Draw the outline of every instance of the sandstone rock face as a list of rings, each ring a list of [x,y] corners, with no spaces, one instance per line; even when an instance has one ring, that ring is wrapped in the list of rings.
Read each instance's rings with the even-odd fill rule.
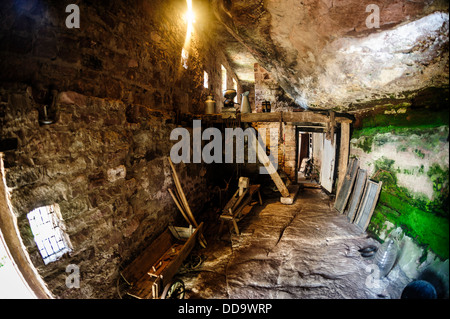
[[[234,37],[243,43],[263,67],[267,69],[289,95],[302,107],[329,108],[346,108],[350,104],[388,97],[402,96],[403,92],[417,90],[424,87],[448,85],[448,7],[443,3],[427,1],[421,2],[399,1],[376,1],[379,12],[379,27],[372,28],[366,21],[373,12],[365,9],[373,2],[363,1],[294,1],[290,0],[250,1],[213,0],[213,5],[216,15]]]

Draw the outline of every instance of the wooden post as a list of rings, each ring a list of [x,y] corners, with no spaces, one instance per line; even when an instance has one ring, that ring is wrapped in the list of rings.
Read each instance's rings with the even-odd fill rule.
[[[334,145],[335,125],[336,125],[335,120],[335,113],[334,111],[330,111],[330,131],[331,145]]]
[[[346,169],[348,165],[349,154],[350,142],[350,123],[341,123],[341,133],[339,158],[338,171],[338,179],[337,196],[345,179]]]

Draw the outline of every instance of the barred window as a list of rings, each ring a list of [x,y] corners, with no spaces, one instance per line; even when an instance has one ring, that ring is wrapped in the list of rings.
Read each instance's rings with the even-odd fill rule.
[[[57,204],[37,208],[27,214],[31,229],[37,246],[45,264],[58,260],[62,255],[73,250],[68,236],[65,232],[65,225],[60,212],[59,205]]]

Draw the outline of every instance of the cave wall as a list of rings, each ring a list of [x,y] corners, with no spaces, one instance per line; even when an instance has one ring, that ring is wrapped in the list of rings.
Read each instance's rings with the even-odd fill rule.
[[[0,8],[0,139],[17,139],[17,149],[4,152],[5,175],[14,213],[18,220],[21,236],[34,265],[52,293],[59,298],[117,298],[116,283],[120,268],[126,265],[171,223],[185,223],[168,193],[168,188],[174,188],[171,171],[167,161],[171,147],[176,141],[170,141],[170,132],[177,127],[192,127],[192,114],[203,113],[205,96],[212,90],[216,96],[222,95],[220,65],[229,68],[225,55],[217,49],[212,15],[208,15],[207,2],[197,1],[197,19],[189,47],[188,69],[181,67],[181,51],[185,41],[186,25],[182,17],[186,9],[186,1],[127,1],[101,2],[85,0],[77,3],[80,8],[81,26],[78,30],[65,28],[65,4],[58,1],[2,1]],[[35,244],[26,215],[34,208],[55,203],[59,205],[74,251],[45,266]],[[202,164],[177,164],[176,168],[194,214],[200,212],[209,198],[206,167]],[[81,289],[69,289],[66,285],[66,268],[70,263],[80,267]],[[40,125],[44,104],[54,124]],[[209,72],[210,89],[203,88],[203,71]]]
[[[180,59],[186,31],[183,15],[187,5],[184,0],[130,1],[125,0],[111,2],[83,0],[78,2],[81,12],[81,29],[70,29],[65,26],[65,4],[58,1],[8,1],[0,3],[0,139],[15,138],[18,142],[18,149],[4,153],[6,180],[23,240],[34,264],[53,293],[64,298],[100,298],[117,297],[115,287],[119,269],[136,255],[171,222],[181,219],[167,191],[173,184],[166,158],[174,141],[168,140],[171,130],[180,125],[191,127],[191,118],[180,121],[185,113],[203,113],[205,96],[211,91],[215,96],[219,113],[222,105],[221,64],[227,68],[228,86],[237,78],[227,61],[215,32],[219,25],[207,8],[208,1],[197,1],[198,16],[189,50],[188,69],[183,68]],[[382,174],[385,185],[369,229],[381,237],[388,231],[385,221],[400,227],[421,246],[442,258],[448,258],[448,153],[448,120],[427,110],[416,112],[407,104],[381,108],[359,117],[353,133],[351,155],[359,158],[373,176],[379,167],[389,173]],[[270,15],[262,3],[235,1],[227,11],[246,21],[233,30],[228,20],[224,22],[258,57],[267,69],[255,64],[255,100],[251,107],[256,110],[265,89],[273,90],[263,98],[284,102],[281,85],[295,98],[297,92],[287,83],[292,75],[273,77],[281,70],[299,69],[309,63],[306,56],[303,63],[289,65],[290,52],[277,51],[268,35],[271,28]],[[74,250],[60,260],[45,267],[35,245],[25,216],[33,208],[53,203],[59,204]],[[177,167],[193,211],[200,211],[207,200],[207,169],[199,164],[181,164]],[[295,177],[295,126],[282,124],[283,137],[278,150],[279,166],[291,180]],[[65,284],[68,264],[78,264],[82,275],[80,289],[68,289]],[[51,103],[51,90],[57,93],[52,115],[56,123],[45,126],[38,124],[44,105]],[[203,71],[209,72],[210,89],[203,89]],[[280,129],[279,123],[257,125]],[[238,83],[238,94],[250,87]],[[448,71],[448,58],[440,62]],[[248,29],[248,23],[253,24],[257,30]],[[417,215],[421,223],[412,223]],[[428,258],[421,250],[419,258]],[[288,61],[274,66],[274,61]],[[425,123],[414,119],[428,119]]]
[[[403,238],[401,243],[402,251],[399,261],[403,270],[412,278],[416,278],[418,272],[426,266],[440,264],[446,260],[448,278],[449,236],[448,232],[449,226],[448,182],[449,166],[449,131],[447,102],[449,98],[441,97],[440,108],[433,104],[433,99],[429,97],[425,107],[415,107],[414,103],[403,102],[396,105],[389,104],[358,115],[351,141],[351,156],[360,159],[360,167],[367,169],[369,177],[377,181],[383,181],[382,191],[367,231],[383,240],[395,229],[400,227]]]
[[[406,92],[419,90],[425,86],[448,86],[448,2],[439,0],[422,1],[392,0],[364,1],[356,0],[336,1],[252,0],[211,0],[213,10],[219,21],[224,24],[231,34],[250,51],[258,63],[265,68],[284,90],[296,103],[304,108],[349,110],[354,103],[362,103],[392,95],[403,96]],[[370,15],[368,8],[375,5],[379,10],[379,26],[374,27],[366,22]]]
[[[265,69],[258,63],[255,63],[254,67],[255,77],[255,101],[254,103],[256,112],[262,112],[262,104],[265,100],[271,102],[271,112],[282,111],[292,111],[293,108],[300,108],[285,92],[278,83],[276,79]]]

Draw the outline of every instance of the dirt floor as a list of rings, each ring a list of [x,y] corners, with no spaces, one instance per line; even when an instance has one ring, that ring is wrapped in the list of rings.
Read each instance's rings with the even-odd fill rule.
[[[208,245],[206,249],[195,249],[191,255],[191,264],[180,269],[179,277],[186,283],[186,298],[199,299],[209,298],[224,299],[258,298],[359,299],[374,299],[399,298],[408,281],[402,273],[394,268],[388,277],[378,281],[372,272],[373,258],[363,258],[357,250],[368,245],[380,245],[377,241],[360,231],[357,226],[349,223],[346,217],[333,209],[333,202],[321,189],[301,189],[293,205],[283,205],[276,198],[265,200],[262,206],[256,205],[251,213],[237,225],[242,233],[238,236],[232,231],[232,227],[224,227],[222,234],[218,234],[218,225],[207,233]],[[197,256],[202,256],[202,261],[198,267],[194,262]]]

